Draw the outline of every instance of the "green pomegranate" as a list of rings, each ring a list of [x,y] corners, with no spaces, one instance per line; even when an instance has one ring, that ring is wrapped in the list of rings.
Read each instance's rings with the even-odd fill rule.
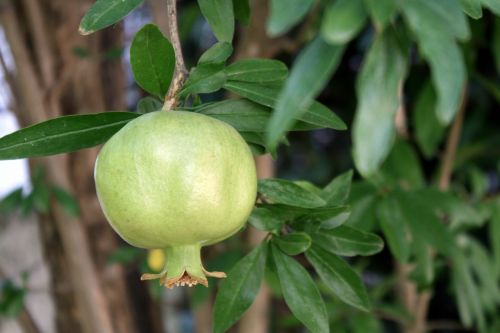
[[[227,238],[240,230],[246,221],[255,202],[257,185],[255,165],[249,147],[236,130],[225,123],[204,115],[185,111],[159,111],[144,115],[128,123],[105,144],[96,161],[95,170],[96,189],[101,206],[110,224],[121,237],[133,246],[150,249],[160,248],[166,250],[166,266],[161,274],[143,274],[142,279],[159,279],[162,284],[170,288],[175,285],[194,285],[199,283],[207,286],[207,276],[226,277],[223,272],[208,272],[201,266],[200,247],[215,243]]]

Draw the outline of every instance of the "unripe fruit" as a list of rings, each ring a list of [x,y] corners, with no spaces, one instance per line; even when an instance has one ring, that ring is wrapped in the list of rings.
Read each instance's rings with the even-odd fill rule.
[[[257,185],[255,165],[249,147],[236,130],[225,123],[207,116],[191,112],[179,111],[159,112],[146,114],[128,123],[105,144],[96,161],[95,170],[96,189],[101,206],[110,224],[121,237],[133,246],[150,249],[160,248],[166,250],[166,266],[161,274],[144,274],[143,279],[159,278],[165,286],[207,284],[206,276],[225,277],[224,273],[206,271],[201,264],[200,247],[222,241],[240,230],[245,223],[255,202]]]

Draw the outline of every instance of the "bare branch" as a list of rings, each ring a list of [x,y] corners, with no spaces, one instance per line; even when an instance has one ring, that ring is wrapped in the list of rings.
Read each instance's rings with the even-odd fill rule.
[[[176,67],[174,77],[172,83],[165,99],[163,110],[168,111],[177,104],[177,99],[176,95],[182,86],[182,84],[188,72],[185,66],[178,30],[177,17],[177,5],[176,0],[166,0],[167,4],[168,28],[168,35],[174,49],[176,61]]]

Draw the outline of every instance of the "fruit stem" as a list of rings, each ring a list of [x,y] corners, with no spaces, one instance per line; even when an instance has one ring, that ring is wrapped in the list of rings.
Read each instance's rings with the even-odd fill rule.
[[[207,276],[221,278],[227,277],[224,272],[209,272],[204,269],[201,259],[201,246],[198,244],[190,245],[172,246],[166,248],[166,263],[163,272],[159,274],[145,274],[140,278],[143,280],[159,279],[161,284],[166,286],[167,288],[171,288],[174,286],[192,286],[198,284],[208,286]]]

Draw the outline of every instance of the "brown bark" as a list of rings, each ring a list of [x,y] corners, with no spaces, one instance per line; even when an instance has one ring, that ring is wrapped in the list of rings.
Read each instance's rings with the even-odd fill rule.
[[[12,1],[5,2],[0,8],[0,21],[6,33],[16,64],[15,84],[21,111],[19,115],[22,124],[26,125],[40,122],[52,117],[64,114],[105,111],[108,105],[123,107],[123,76],[120,61],[104,64],[100,57],[103,48],[99,37],[82,38],[77,34],[79,20],[91,1],[81,0],[75,2],[22,0],[22,7],[16,7]],[[135,332],[123,271],[118,265],[108,266],[105,259],[117,246],[117,239],[102,215],[94,191],[92,171],[97,149],[92,149],[71,156],[63,155],[34,160],[32,165],[42,165],[47,172],[48,182],[59,186],[78,197],[83,215],[79,219],[68,216],[56,202],[52,203],[51,215],[45,217],[41,226],[45,247],[45,253],[52,271],[54,296],[58,308],[57,325],[60,332]],[[76,46],[87,46],[93,56],[85,59],[76,59],[72,49]],[[113,33],[103,34],[107,43],[112,39],[121,47],[121,37],[115,28]],[[101,83],[104,75],[115,78],[116,85],[108,84],[104,88]],[[87,234],[93,242],[88,243]]]

